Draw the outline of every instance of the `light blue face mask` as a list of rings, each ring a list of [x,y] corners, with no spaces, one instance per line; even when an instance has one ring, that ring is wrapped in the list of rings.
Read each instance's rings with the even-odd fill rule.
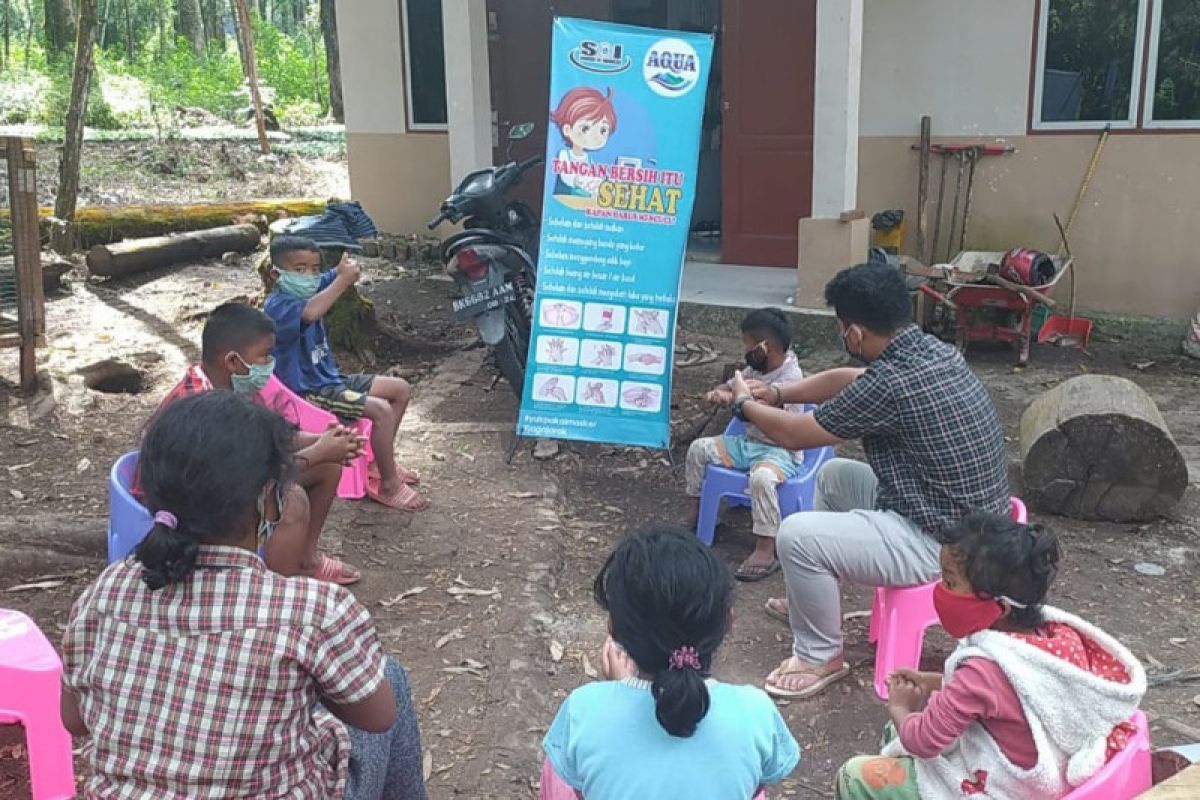
[[[321,276],[289,271],[280,270],[276,282],[276,287],[283,292],[298,298],[307,300],[317,293],[321,280]]]
[[[231,375],[232,387],[235,393],[245,395],[256,394],[264,388],[274,372],[275,364],[275,358],[271,358],[265,364],[247,363],[239,354],[234,354],[250,371],[244,375],[233,373]]]

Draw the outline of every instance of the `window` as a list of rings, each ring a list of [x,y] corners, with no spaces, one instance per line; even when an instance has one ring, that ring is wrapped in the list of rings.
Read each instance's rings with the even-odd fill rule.
[[[1159,0],[1154,4],[1151,34],[1147,87],[1146,126],[1167,128],[1178,127],[1200,128],[1200,3],[1195,0]]]
[[[443,28],[441,0],[400,0],[403,14],[403,24],[407,101],[407,117],[409,130],[447,130],[447,116]]]
[[[1032,116],[1034,130],[1094,130],[1107,125],[1123,129],[1200,127],[1200,0],[1040,0],[1037,55]]]

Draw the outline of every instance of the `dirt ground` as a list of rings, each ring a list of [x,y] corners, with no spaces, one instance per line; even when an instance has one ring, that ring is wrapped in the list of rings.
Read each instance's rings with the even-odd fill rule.
[[[396,372],[415,382],[415,400],[400,436],[402,462],[422,472],[434,508],[412,517],[361,501],[336,504],[323,543],[365,571],[355,595],[372,610],[386,647],[410,669],[427,755],[431,798],[516,798],[536,796],[540,739],[566,692],[594,676],[605,622],[590,600],[591,579],[615,541],[627,530],[684,519],[681,477],[658,453],[614,447],[564,445],[557,459],[535,463],[523,446],[511,467],[503,463],[517,404],[469,330],[450,321],[452,285],[420,270],[375,260],[366,263],[365,293],[374,301],[385,336],[377,349],[381,363],[362,365],[339,353],[344,368]],[[39,356],[54,389],[27,401],[12,390],[17,368],[10,350],[0,353],[0,603],[24,611],[57,640],[73,599],[104,565],[107,471],[117,456],[135,447],[140,427],[163,394],[195,357],[204,312],[222,301],[253,296],[259,289],[247,262],[237,266],[209,263],[107,283],[75,278],[69,291],[48,301],[49,345]],[[1125,641],[1155,674],[1200,666],[1200,596],[1193,589],[1200,530],[1200,494],[1194,486],[1170,518],[1139,526],[1088,523],[1035,515],[1060,531],[1067,557],[1052,600],[1099,623]],[[1019,414],[1035,393],[1081,371],[1111,372],[1133,378],[1154,397],[1195,470],[1200,460],[1200,363],[1145,353],[1128,344],[1100,343],[1091,354],[1040,348],[1028,368],[1015,372],[1005,352],[978,352],[971,357],[1000,407],[1013,455]],[[867,591],[851,587],[845,591],[848,660],[855,666],[852,676],[821,697],[780,708],[804,750],[800,767],[771,797],[830,797],[831,774],[846,757],[871,749],[886,713],[871,689],[873,654],[866,642]],[[788,651],[788,631],[760,611],[764,599],[783,590],[777,577],[738,589],[736,624],[720,655],[716,674],[724,680],[757,684]],[[1200,688],[1179,682],[1152,688],[1146,700],[1156,746],[1200,739]],[[710,342],[723,356],[716,363],[677,370],[673,412],[677,433],[693,428],[704,412],[697,400],[741,350],[735,339],[684,331],[683,340]],[[25,797],[23,752],[16,729],[0,729],[0,797]],[[139,370],[141,378],[116,382],[135,393],[104,393],[87,388],[81,367],[113,357]],[[718,532],[717,551],[733,565],[752,545],[747,514],[733,513]],[[937,630],[925,642],[925,667],[936,668],[952,644]],[[811,372],[840,362],[835,352],[804,351],[801,362]],[[1161,577],[1142,576],[1132,566],[1147,560],[1165,568]]]

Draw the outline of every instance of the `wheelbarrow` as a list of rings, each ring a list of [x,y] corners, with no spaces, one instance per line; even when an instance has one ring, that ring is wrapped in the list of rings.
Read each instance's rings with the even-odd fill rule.
[[[927,283],[920,286],[919,290],[950,310],[954,316],[955,339],[959,350],[965,354],[971,342],[984,341],[1008,342],[1014,345],[1021,365],[1026,364],[1029,358],[1034,310],[1039,303],[1053,309],[1056,303],[1050,296],[1059,280],[1072,266],[1071,258],[1053,258],[1056,269],[1053,279],[1043,285],[1030,287],[1008,281],[997,274],[1003,252],[963,252],[942,269],[943,275],[935,287]]]

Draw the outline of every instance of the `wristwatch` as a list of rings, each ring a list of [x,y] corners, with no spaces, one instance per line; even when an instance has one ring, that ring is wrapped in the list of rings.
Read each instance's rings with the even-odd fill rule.
[[[734,417],[744,422],[748,421],[744,413],[744,407],[746,403],[755,401],[752,395],[743,395],[736,398],[732,405],[732,412]]]

